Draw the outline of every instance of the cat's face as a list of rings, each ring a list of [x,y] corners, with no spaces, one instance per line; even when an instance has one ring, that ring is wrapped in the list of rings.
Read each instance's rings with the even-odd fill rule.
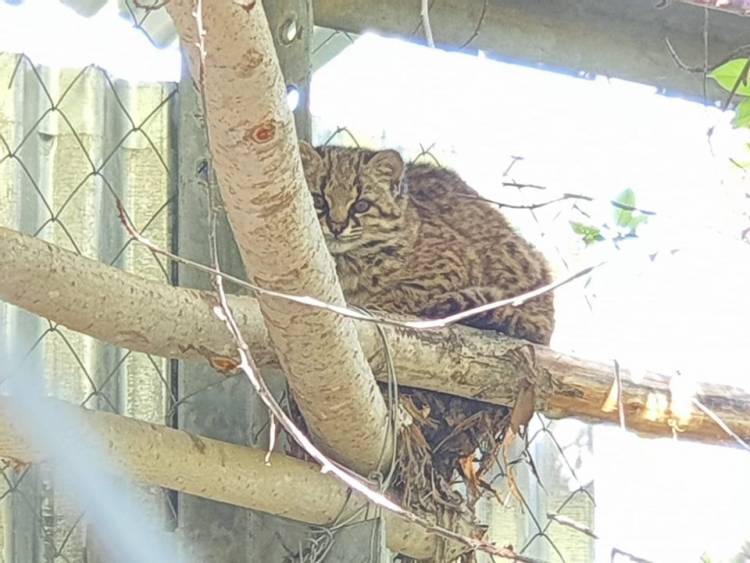
[[[315,206],[329,251],[334,255],[365,249],[372,252],[385,251],[401,237],[406,203],[405,188],[403,184],[404,163],[398,152],[392,150],[376,151],[361,149],[328,146],[315,148],[302,141],[300,148],[307,184],[313,196]]]

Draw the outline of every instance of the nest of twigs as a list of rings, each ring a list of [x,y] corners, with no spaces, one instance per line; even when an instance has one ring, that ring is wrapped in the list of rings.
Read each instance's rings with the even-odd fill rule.
[[[432,391],[400,387],[399,392],[399,406],[411,416],[412,423],[401,428],[398,439],[396,463],[390,482],[390,489],[399,499],[400,504],[408,510],[434,515],[439,523],[447,524],[460,515],[472,517],[475,502],[486,492],[496,495],[490,484],[484,478],[493,466],[510,423],[511,409],[505,407]],[[300,428],[306,430],[304,420],[294,402],[290,399],[290,413]],[[300,448],[292,447],[290,454],[305,458],[306,454]]]
[[[411,416],[414,423],[402,429],[398,447],[398,460],[393,487],[407,507],[441,516],[447,512],[465,512],[467,508],[471,511],[483,491],[493,492],[491,486],[484,478],[493,466],[510,422],[510,409],[504,407],[436,392],[401,388],[400,393],[400,404]],[[465,497],[457,490],[459,482],[464,484]]]

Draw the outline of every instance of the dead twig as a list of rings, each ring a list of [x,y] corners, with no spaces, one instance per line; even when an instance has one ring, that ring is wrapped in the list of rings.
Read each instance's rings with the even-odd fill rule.
[[[750,57],[750,44],[744,45],[737,48],[715,63],[696,67],[692,67],[684,63],[677,53],[669,38],[665,38],[665,43],[671,57],[678,67],[685,71],[693,73],[709,73],[726,63],[734,59]]]
[[[563,192],[560,196],[544,202],[536,203],[525,205],[513,205],[496,202],[493,200],[484,200],[502,207],[506,207],[518,209],[536,209],[566,200],[580,200],[590,202],[595,202],[600,200],[589,195],[566,192]],[[627,211],[636,212],[650,216],[656,216],[658,212],[624,204],[615,200],[607,200],[607,203],[616,208]],[[523,183],[508,181],[501,183],[506,187],[527,188],[539,190],[549,190],[548,187],[536,184]],[[463,196],[467,198],[472,196]]]
[[[432,31],[429,14],[429,4],[430,0],[421,0],[421,6],[420,15],[425,33],[425,38],[427,43],[430,48],[435,48],[435,44],[433,36]]]

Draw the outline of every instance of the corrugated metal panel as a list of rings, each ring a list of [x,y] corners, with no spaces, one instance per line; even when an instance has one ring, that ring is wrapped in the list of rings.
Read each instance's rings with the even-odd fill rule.
[[[132,84],[111,80],[103,71],[93,68],[56,70],[36,67],[23,56],[0,54],[0,217],[0,225],[33,234],[88,257],[115,265],[149,278],[169,281],[169,266],[138,245],[132,245],[117,218],[114,196],[120,197],[137,227],[158,244],[169,249],[171,216],[170,133],[169,105],[175,88],[172,84]],[[168,363],[162,359],[120,350],[0,303],[0,336],[5,347],[24,354],[33,342],[33,352],[44,362],[47,387],[51,394],[88,407],[118,412],[148,421],[165,423],[171,402]],[[55,491],[54,476],[42,466],[17,470],[0,465],[7,480],[0,488],[0,562],[51,560],[83,561],[94,554],[87,554],[85,524],[70,503]],[[167,519],[165,497],[160,490],[142,489],[145,504]],[[0,393],[8,389],[0,381]]]

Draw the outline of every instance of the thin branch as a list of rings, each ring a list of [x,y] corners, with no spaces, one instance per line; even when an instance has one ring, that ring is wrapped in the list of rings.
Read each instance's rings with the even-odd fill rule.
[[[516,209],[535,209],[568,200],[578,200],[590,202],[605,202],[615,208],[627,211],[636,212],[646,216],[657,216],[663,219],[671,220],[684,225],[686,220],[672,213],[661,211],[651,210],[629,205],[614,200],[602,199],[579,193],[562,192],[559,196],[544,202],[523,205],[507,204],[484,198],[479,199],[498,206]],[[559,193],[554,189],[540,184],[506,181],[501,184],[505,187],[513,187],[521,189],[529,189]],[[723,230],[712,225],[701,225],[697,227],[732,241],[742,240],[743,234],[738,235]],[[571,208],[589,218],[589,214],[575,204]],[[696,227],[691,221],[689,226],[692,230]],[[474,196],[463,196],[470,198]]]
[[[425,33],[426,42],[430,48],[435,48],[435,43],[433,37],[429,14],[429,4],[430,0],[421,0],[421,7],[420,14],[423,26]]]
[[[522,210],[533,210],[545,207],[569,199],[588,199],[584,196],[572,196],[572,194],[567,194],[573,197],[567,197],[564,195],[547,201],[528,204],[512,204],[503,202],[499,202],[494,200],[478,196],[463,194],[456,194],[456,196],[463,199],[480,201],[491,204],[500,208],[504,208]]]
[[[507,306],[519,307],[530,300],[552,291],[588,274],[607,263],[607,261],[603,261],[579,270],[563,278],[517,296],[489,303],[468,309],[468,310],[444,317],[440,319],[411,322],[404,323],[399,321],[396,325],[406,328],[421,329],[432,329],[445,327],[475,315]]]
[[[468,39],[464,43],[459,46],[459,50],[462,50],[469,46],[479,34],[485,19],[489,0],[484,0],[481,13],[476,24],[472,33]]]
[[[750,57],[750,44],[743,45],[737,48],[717,62],[712,64],[696,67],[692,67],[684,63],[677,53],[669,38],[665,38],[665,43],[671,57],[678,67],[685,71],[693,73],[709,73],[726,63],[734,59]]]
[[[556,203],[566,200],[580,200],[590,202],[595,202],[600,200],[591,196],[576,193],[564,192],[560,196],[549,201],[521,206],[517,206],[495,202],[492,200],[484,200],[499,206],[520,209],[535,209]],[[607,203],[619,209],[634,212],[638,212],[644,215],[655,216],[659,213],[655,211],[641,208],[624,204],[615,200],[607,200]],[[527,188],[539,190],[551,190],[546,186],[536,184],[513,182],[515,181],[506,181],[501,184],[505,187]]]

